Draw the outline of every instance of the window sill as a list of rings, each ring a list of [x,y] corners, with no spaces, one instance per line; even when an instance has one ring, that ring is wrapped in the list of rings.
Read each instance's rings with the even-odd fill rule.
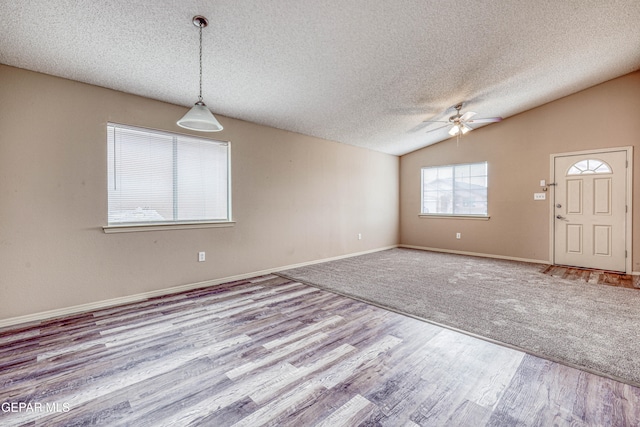
[[[484,220],[486,221],[490,219],[490,216],[468,215],[451,215],[431,214],[419,214],[419,218],[427,218],[450,219],[455,219],[478,220]]]
[[[174,223],[133,224],[103,226],[103,231],[108,234],[113,233],[139,232],[146,231],[160,231],[169,230],[192,229],[214,228],[227,227],[232,227],[235,225],[235,221],[228,221],[226,222],[196,222]]]

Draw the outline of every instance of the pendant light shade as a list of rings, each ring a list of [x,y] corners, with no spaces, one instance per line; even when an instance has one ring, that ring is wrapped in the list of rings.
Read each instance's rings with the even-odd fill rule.
[[[216,118],[203,102],[199,101],[176,123],[181,127],[192,130],[206,132],[210,132],[221,131],[223,128]]]
[[[195,104],[181,119],[177,121],[177,125],[183,128],[196,131],[209,132],[221,131],[223,127],[218,121],[203,101],[202,94],[202,29],[208,25],[208,20],[203,16],[198,15],[193,17],[192,23],[199,28],[199,57],[200,71],[199,78],[200,88],[198,100]]]

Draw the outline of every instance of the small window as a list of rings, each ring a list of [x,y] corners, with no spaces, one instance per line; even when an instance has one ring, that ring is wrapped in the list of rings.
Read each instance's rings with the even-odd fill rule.
[[[488,170],[487,162],[422,168],[422,214],[472,216],[488,216],[487,196]]]
[[[107,124],[108,155],[108,225],[208,222],[230,222],[229,157],[229,143],[184,135],[113,124]]]
[[[595,174],[601,174],[612,173],[610,166],[606,163],[600,160],[594,159],[588,159],[577,162],[568,170],[567,175]]]

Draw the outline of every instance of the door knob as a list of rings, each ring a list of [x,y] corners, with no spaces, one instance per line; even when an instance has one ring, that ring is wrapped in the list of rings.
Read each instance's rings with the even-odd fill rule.
[[[561,215],[557,215],[556,218],[560,220],[566,220],[566,218]]]
[[[561,208],[563,206],[559,203],[557,204],[556,205],[557,208]]]

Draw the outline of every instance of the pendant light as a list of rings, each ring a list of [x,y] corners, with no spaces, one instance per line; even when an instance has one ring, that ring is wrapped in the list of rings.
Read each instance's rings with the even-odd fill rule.
[[[199,93],[198,100],[195,104],[176,124],[183,128],[196,131],[209,132],[221,131],[223,127],[204,103],[202,95],[202,29],[208,26],[208,20],[203,16],[198,15],[193,17],[192,23],[199,28],[199,61],[200,67],[199,78]]]

